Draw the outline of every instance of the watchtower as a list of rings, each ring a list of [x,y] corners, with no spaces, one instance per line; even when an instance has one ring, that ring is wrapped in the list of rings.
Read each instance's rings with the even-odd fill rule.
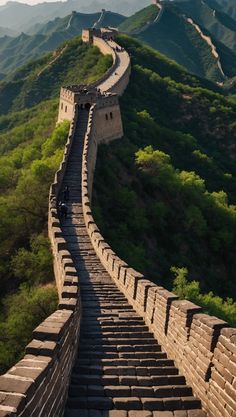
[[[84,110],[89,110],[92,105],[96,104],[95,120],[96,128],[96,137],[97,143],[101,141],[106,142],[118,137],[122,137],[123,133],[123,129],[118,98],[117,94],[106,92],[101,92],[99,88],[91,86],[79,85],[71,85],[61,88],[58,121],[59,122],[66,120],[72,121],[76,112]]]
[[[106,40],[114,40],[118,32],[117,29],[108,27],[103,28],[99,29],[95,28],[88,28],[83,30],[82,33],[82,38],[83,42],[89,43],[92,44],[94,36]]]

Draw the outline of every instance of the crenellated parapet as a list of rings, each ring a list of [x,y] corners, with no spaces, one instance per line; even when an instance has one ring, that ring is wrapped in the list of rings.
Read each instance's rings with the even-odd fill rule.
[[[83,40],[97,46],[102,54],[106,55],[108,54],[112,56],[113,64],[101,78],[90,86],[76,85],[65,86],[61,88],[58,118],[58,122],[65,120],[72,121],[77,108],[88,108],[94,104],[97,104],[97,108],[105,108],[107,104],[107,114],[113,111],[109,107],[118,105],[118,97],[114,96],[121,96],[128,84],[131,71],[131,65],[130,58],[127,52],[114,41],[115,35],[117,32],[112,29],[107,28],[103,29],[84,29],[82,35]]]
[[[90,30],[83,33],[84,40],[98,46],[102,54],[110,53],[113,58],[113,65],[102,78],[91,86],[68,86],[61,89],[58,121],[69,120],[71,124],[62,162],[51,186],[49,198],[48,229],[54,260],[54,272],[59,298],[58,310],[49,317],[33,331],[32,340],[26,348],[26,356],[0,378],[0,388],[1,394],[0,417],[63,417],[71,371],[76,357],[79,340],[81,314],[80,285],[79,278],[71,254],[68,250],[66,238],[63,234],[57,207],[68,162],[74,140],[80,126],[80,115],[87,108],[84,141],[81,171],[81,196],[83,215],[83,227],[89,237],[98,258],[118,287],[145,322],[168,354],[169,359],[173,359],[201,401],[209,417],[234,417],[236,412],[236,329],[232,329],[223,321],[202,313],[201,308],[186,300],[179,300],[177,296],[164,288],[156,285],[119,258],[102,236],[93,218],[91,206],[93,182],[98,144],[123,137],[123,130],[118,99],[128,84],[131,68],[129,55],[110,37],[102,32]],[[177,413],[166,412],[174,417],[178,415],[192,417],[203,414],[186,413],[178,409]]]
[[[33,332],[31,342],[26,346],[25,356],[6,373],[0,377],[0,413],[1,417],[62,417],[64,411],[71,371],[76,355],[79,337],[81,311],[78,280],[71,256],[66,247],[65,239],[63,238],[56,203],[65,171],[76,125],[76,114],[71,126],[62,161],[50,189],[48,220],[48,227],[54,259],[54,270],[59,299],[58,309],[38,326]]]
[[[85,137],[82,168],[82,201],[85,224],[96,254],[109,274],[130,303],[143,318],[170,358],[174,360],[176,364],[185,377],[188,384],[192,386],[195,394],[201,399],[203,406],[209,417],[233,417],[236,412],[236,329],[232,328],[225,322],[217,318],[203,313],[202,308],[187,300],[179,300],[177,296],[164,288],[156,285],[119,258],[102,236],[93,218],[91,206],[93,181],[97,151],[96,124],[96,104],[90,108],[88,129]]]
[[[96,107],[90,109],[88,130],[85,138],[82,169],[82,199],[84,218],[88,233],[96,253],[101,262],[118,287],[122,291],[129,302],[144,319],[149,328],[167,353],[169,358],[174,360],[176,364],[197,396],[201,399],[203,406],[209,417],[234,417],[236,410],[236,329],[231,327],[225,322],[215,317],[203,314],[202,308],[186,300],[179,300],[177,296],[164,288],[156,285],[136,270],[130,268],[128,264],[119,258],[102,236],[94,220],[91,207],[92,187],[96,155],[96,125],[95,121]]]
[[[24,357],[4,375],[0,376],[0,417],[63,417],[71,372],[77,353],[79,339],[81,312],[79,278],[62,232],[60,220],[57,209],[57,205],[68,160],[75,133],[79,111],[84,108],[96,108],[94,114],[96,118],[95,143],[106,142],[123,136],[123,130],[118,99],[117,91],[112,92],[99,89],[99,81],[90,86],[74,86],[62,87],[60,95],[60,104],[58,121],[67,120],[71,122],[70,130],[64,152],[63,158],[50,189],[48,217],[48,232],[51,243],[54,261],[54,272],[59,298],[58,309],[33,331],[32,340],[26,348]],[[102,40],[101,53],[110,53],[113,57],[113,65],[101,79],[100,84],[109,79],[115,70],[117,63],[116,53],[108,46],[107,52]],[[96,149],[94,155],[94,168],[96,159]],[[92,180],[90,186],[92,189]]]

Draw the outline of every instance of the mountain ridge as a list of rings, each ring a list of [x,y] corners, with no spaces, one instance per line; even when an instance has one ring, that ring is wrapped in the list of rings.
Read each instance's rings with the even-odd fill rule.
[[[232,77],[236,74],[236,54],[234,50],[234,41],[223,43],[216,37],[217,31],[212,32],[212,21],[215,19],[222,32],[222,23],[218,23],[217,16],[211,16],[210,22],[204,26],[204,19],[201,20],[197,14],[195,3],[193,6],[191,1],[173,2],[164,1],[158,4],[160,9],[159,14],[156,6],[152,5],[127,18],[119,27],[119,29],[143,41],[166,55],[170,58],[175,60],[190,71],[202,77],[205,77],[215,82],[221,83],[226,79]],[[236,34],[229,30],[225,26],[225,34],[223,41],[227,38],[227,34],[230,33],[232,38],[236,40]],[[206,7],[209,15],[210,6],[204,3],[199,13],[201,18]],[[227,18],[231,25],[236,25],[236,21],[228,17]],[[152,16],[151,21],[145,20],[145,16]],[[214,14],[212,8],[210,13]],[[222,12],[217,12],[222,16]]]
[[[74,12],[71,14],[63,18],[55,18],[54,20],[43,25],[35,35],[30,35],[22,32],[19,36],[14,38],[7,36],[1,39],[0,46],[0,72],[6,75],[31,60],[37,59],[58,47],[61,43],[81,34],[84,27],[92,27],[97,21],[99,19],[100,13],[90,14],[85,14]],[[104,21],[107,25],[112,25],[118,24],[125,18],[121,15],[107,11]]]

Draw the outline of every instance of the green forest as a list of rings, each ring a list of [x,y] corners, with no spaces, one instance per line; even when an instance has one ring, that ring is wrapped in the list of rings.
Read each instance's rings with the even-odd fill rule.
[[[120,36],[118,40],[130,53],[132,61],[132,73],[130,83],[124,96],[120,99],[125,133],[124,138],[109,145],[102,145],[99,149],[95,179],[94,202],[94,214],[104,236],[118,254],[132,266],[142,272],[150,279],[174,291],[182,298],[190,299],[203,306],[206,311],[236,324],[236,304],[232,298],[236,287],[233,277],[235,266],[234,252],[236,235],[235,192],[235,126],[236,104],[221,93],[221,88],[212,83],[189,74],[181,67],[140,42],[125,36]],[[60,86],[76,83],[90,83],[99,78],[111,65],[111,56],[101,56],[97,48],[82,44],[81,38],[76,38],[59,47],[54,53],[29,63],[0,83],[0,210],[1,214],[0,237],[0,317],[0,371],[4,372],[21,357],[35,327],[57,307],[57,292],[53,281],[52,258],[47,233],[47,213],[49,188],[61,160],[70,125],[66,122],[56,126]]]
[[[236,293],[236,285],[234,277],[236,263],[234,252],[236,245],[236,187],[235,146],[236,126],[235,122],[236,110],[235,103],[220,93],[218,88],[187,73],[178,65],[137,41],[121,35],[118,40],[132,55],[132,73],[130,83],[121,101],[122,114],[125,134],[124,138],[109,145],[103,145],[99,148],[95,178],[94,203],[94,215],[103,235],[107,239],[114,251],[131,266],[145,274],[147,278],[176,292],[180,296],[190,299],[204,307],[206,311],[228,320],[232,324],[236,325],[236,304],[232,298]]]
[[[52,56],[31,63],[16,72],[9,81],[0,83],[0,101],[3,105],[0,109],[0,212],[1,219],[0,232],[0,289],[1,293],[0,308],[1,323],[0,328],[0,371],[3,372],[20,358],[24,351],[24,347],[32,337],[32,330],[57,307],[57,292],[55,288],[52,266],[52,258],[49,241],[47,237],[47,217],[49,188],[61,161],[70,123],[65,122],[55,127],[58,109],[60,86],[64,84],[91,82],[100,77],[110,65],[111,57],[103,57],[97,48],[82,44],[79,37],[68,43],[65,51],[54,64],[49,65]],[[44,69],[40,76],[37,74]]]

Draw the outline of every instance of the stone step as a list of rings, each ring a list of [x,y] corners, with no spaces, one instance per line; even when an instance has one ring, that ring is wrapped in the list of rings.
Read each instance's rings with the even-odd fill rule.
[[[83,318],[81,324],[78,356],[73,369],[65,417],[205,417],[200,408],[200,402],[193,397],[191,388],[187,385],[184,377],[178,374],[178,370],[174,365],[173,360],[169,359],[155,339],[142,318],[137,314],[101,264],[93,248],[84,222],[81,195],[81,174],[84,136],[86,132],[88,120],[88,112],[79,112],[79,119],[64,177],[62,187],[70,186],[70,200],[68,204],[68,218],[62,222],[62,231],[65,238],[80,280]],[[195,410],[196,414],[191,415],[190,410]]]
[[[125,302],[122,300],[116,302],[116,304],[113,300],[113,302],[105,302],[101,300],[99,303],[99,300],[95,301],[87,301],[82,298],[82,300],[84,308],[92,308],[96,305],[100,306],[103,308],[108,308],[110,311],[122,308],[124,310],[131,310],[132,307],[127,304],[125,300]]]
[[[127,343],[128,342],[130,338],[135,339],[139,338],[140,342],[141,341],[140,339],[148,339],[152,338],[152,340],[155,340],[153,336],[153,335],[146,331],[141,332],[139,331],[122,332],[120,331],[115,332],[101,331],[102,330],[95,332],[84,329],[81,333],[81,340],[83,340],[86,336],[86,339],[92,339],[97,341],[101,340],[114,339],[114,343],[117,339],[127,339]],[[83,304],[83,308],[84,310],[84,306]]]
[[[112,352],[113,351],[118,352],[129,353],[133,355],[140,353],[150,354],[151,353],[158,352],[158,354],[161,350],[161,346],[156,343],[145,344],[137,345],[129,345],[131,344],[117,346],[117,344],[111,345],[113,344],[97,344],[94,340],[94,344],[93,344],[88,347],[87,341],[86,340],[84,344],[80,342],[79,351],[82,352],[82,351],[89,352],[87,351],[95,352],[99,351],[104,352],[108,351]]]
[[[72,397],[97,396],[108,397],[149,397],[154,398],[183,397],[187,397],[192,396],[192,388],[188,386],[151,386],[147,387],[123,385],[88,385],[71,385],[69,389],[69,396]]]
[[[174,361],[167,359],[156,359],[156,363],[155,366],[147,366],[142,364],[138,365],[131,365],[125,366],[127,365],[114,366],[110,365],[106,366],[98,365],[97,366],[93,365],[78,366],[75,370],[80,375],[88,374],[93,375],[126,375],[131,376],[136,375],[141,376],[160,375],[163,371],[163,367],[169,367],[174,366]]]
[[[135,319],[129,321],[129,326],[127,326],[127,322],[124,320],[112,320],[100,321],[99,323],[97,319],[96,321],[97,325],[101,325],[103,328],[108,327],[112,328],[116,328],[116,326],[122,327],[123,326],[127,327],[132,326],[132,327],[137,326],[144,326],[145,328],[145,324],[143,320],[142,319],[140,320]],[[89,326],[91,322],[85,318],[81,324],[86,327],[87,325]]]
[[[113,345],[113,344],[118,346],[121,345],[126,345],[124,346],[131,345],[135,345],[135,346],[139,345],[143,345],[143,339],[139,338],[131,338],[133,337],[127,338],[115,338],[113,337],[109,338],[103,337],[99,338],[99,343],[97,338],[97,340],[81,337],[81,342],[87,344],[87,346],[97,346],[97,348],[100,344],[105,345]],[[153,344],[154,340],[155,340],[153,336],[149,335],[149,336],[145,338],[145,344]]]
[[[83,396],[85,397],[68,397],[67,408],[77,408],[88,410],[94,410],[95,408],[99,410],[110,410],[114,409],[119,410],[140,410],[161,411],[184,410],[197,409],[201,407],[201,402],[194,397],[169,397],[165,398],[139,397],[111,397],[93,396],[89,397]]]
[[[124,332],[122,333],[129,332],[131,329],[133,334],[134,333],[147,332],[148,330],[148,326],[144,325],[140,326],[136,325],[132,325],[132,327],[128,326],[121,326],[117,323],[112,326],[98,325],[100,324],[90,325],[81,325],[81,332],[86,331],[88,332],[86,333],[90,333],[94,332],[95,333],[100,330],[101,331],[105,333],[110,332],[115,333],[119,333]]]
[[[184,410],[178,410],[177,412],[171,411],[154,411],[154,412],[146,410],[147,411],[141,410],[129,410],[131,411],[123,410],[108,410],[104,411],[96,409],[90,410],[80,409],[66,408],[64,417],[207,417],[206,413],[200,409]]]
[[[157,358],[161,353],[162,353],[159,345],[133,345],[124,345],[106,344],[100,345],[95,343],[89,346],[88,345],[85,339],[85,343],[80,342],[80,347],[79,351],[82,352],[116,352],[123,355],[129,355],[131,356],[126,356],[127,358],[134,358],[134,356],[140,354],[144,354],[145,358],[154,354],[154,352]],[[121,356],[124,358],[125,356]]]
[[[118,375],[83,375],[79,375],[73,372],[71,379],[71,383],[75,385],[119,385],[142,386],[157,386],[180,385],[187,385],[184,377],[180,375],[173,375],[169,374],[169,367],[164,375],[165,369],[163,366],[163,375],[149,376],[140,376]]]
[[[165,352],[161,352],[158,354],[160,358],[147,358],[143,359],[133,358],[128,359],[124,358],[117,358],[116,360],[112,359],[102,358],[100,360],[92,358],[81,358],[76,361],[75,366],[74,364],[75,369],[79,366],[100,366],[98,365],[105,366],[139,366],[137,367],[144,366],[154,367],[158,364],[157,359],[166,359],[167,357],[166,353]]]

